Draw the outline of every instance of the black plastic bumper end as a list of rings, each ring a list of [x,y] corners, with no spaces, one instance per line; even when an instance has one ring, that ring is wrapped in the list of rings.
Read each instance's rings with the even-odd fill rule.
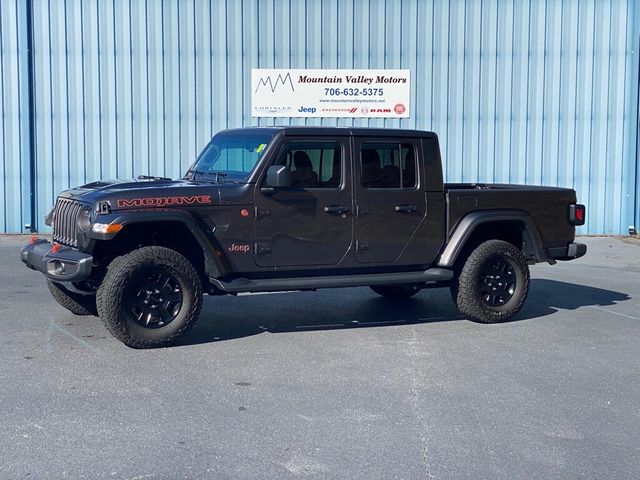
[[[28,267],[42,273],[48,278],[54,281],[63,282],[79,282],[89,277],[93,266],[93,257],[89,254],[81,252],[70,247],[63,246],[58,248],[54,253],[53,248],[55,246],[48,241],[43,239],[38,239],[23,247],[21,251],[21,260]]]

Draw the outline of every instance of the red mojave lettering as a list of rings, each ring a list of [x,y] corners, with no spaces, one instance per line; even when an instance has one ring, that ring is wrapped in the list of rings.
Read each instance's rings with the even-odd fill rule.
[[[127,199],[123,199],[117,200],[117,206],[123,208],[157,207],[173,206],[180,205],[210,204],[212,203],[210,195],[194,195],[192,196],[181,196],[159,197],[151,197]]]

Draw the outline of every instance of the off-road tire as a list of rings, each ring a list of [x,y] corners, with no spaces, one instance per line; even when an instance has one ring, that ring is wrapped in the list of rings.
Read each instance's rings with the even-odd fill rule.
[[[380,286],[370,286],[371,290],[380,295],[386,298],[396,300],[407,299],[411,297],[420,291],[420,287],[413,285],[382,285]]]
[[[61,285],[58,284],[47,279],[47,285],[51,294],[57,303],[72,313],[79,316],[96,316],[98,315],[96,307],[96,295],[84,295],[69,291]]]
[[[473,250],[464,263],[458,276],[451,286],[451,295],[459,310],[467,319],[482,323],[498,323],[510,320],[520,311],[526,300],[529,288],[530,273],[526,260],[520,250],[510,243],[498,240],[490,240],[481,244]],[[497,272],[496,276],[491,274]]]
[[[113,260],[108,267],[106,275],[97,292],[97,309],[105,326],[113,336],[128,346],[134,348],[151,348],[170,345],[195,325],[202,306],[202,283],[199,274],[190,262],[181,254],[168,248],[156,246],[149,246],[140,248]],[[153,328],[143,325],[131,306],[131,301],[137,299],[134,292],[148,275],[156,275],[156,271],[170,278],[180,296],[180,303],[175,309],[174,317],[165,324]]]

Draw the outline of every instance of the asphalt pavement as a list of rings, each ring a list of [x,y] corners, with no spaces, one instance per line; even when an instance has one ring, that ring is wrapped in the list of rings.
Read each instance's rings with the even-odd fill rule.
[[[488,326],[467,321],[457,313],[446,289],[426,290],[406,302],[387,301],[366,288],[230,297],[206,297],[199,323],[178,347],[133,351],[111,337],[97,317],[76,317],[57,305],[49,295],[42,275],[25,268],[18,260],[19,246],[27,237],[0,237],[0,479],[466,479],[505,479],[640,478],[640,240],[613,238],[581,238],[590,247],[586,257],[572,262],[533,266],[529,301],[515,321]]]

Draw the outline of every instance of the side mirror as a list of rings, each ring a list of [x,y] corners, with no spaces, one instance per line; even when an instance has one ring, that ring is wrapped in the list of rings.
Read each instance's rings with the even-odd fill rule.
[[[289,168],[283,165],[274,165],[268,168],[266,182],[266,187],[271,187],[278,188],[287,187],[291,186],[291,172]]]

